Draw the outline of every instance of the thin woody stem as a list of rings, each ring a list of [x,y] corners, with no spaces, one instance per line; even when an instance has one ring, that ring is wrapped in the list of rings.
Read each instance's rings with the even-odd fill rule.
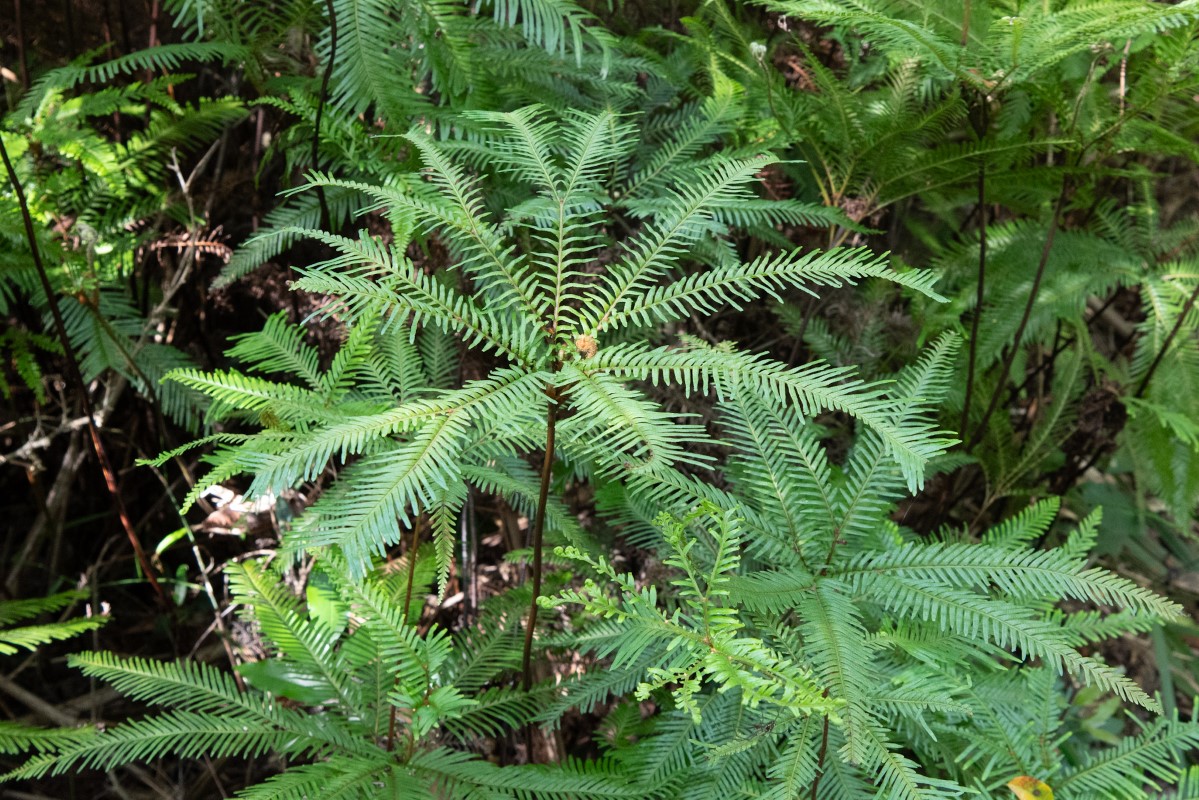
[[[538,604],[541,588],[543,549],[543,535],[549,489],[554,458],[556,425],[559,399],[555,390],[551,386],[547,391],[547,425],[546,442],[541,473],[537,507],[532,528],[530,532],[533,548],[532,581],[532,598],[529,611],[522,656],[522,688],[528,692],[532,682],[531,669],[531,655],[533,636],[537,618]]]
[[[403,619],[407,622],[412,597],[419,542],[419,521],[414,521],[408,556],[408,572],[403,609]],[[394,703],[390,703],[388,731],[385,748],[390,753],[394,748],[394,743],[397,721],[397,708]],[[394,683],[398,685],[398,674]]]
[[[1000,383],[993,394],[984,414],[965,448],[966,452],[970,452],[981,440],[985,434],[988,422],[1004,394],[1003,388],[1015,357],[1021,346],[1021,342],[1032,313],[1046,269],[1056,232],[1059,226],[1069,189],[1069,178],[1063,178],[1062,187],[1054,207],[1053,214],[1026,304],[1021,318],[1014,335],[1012,344],[1003,361],[999,374]]]
[[[121,497],[114,471],[94,418],[94,412],[80,368],[71,345],[61,313],[38,247],[33,221],[23,189],[1,138],[0,139],[0,154],[10,181],[14,188],[21,211],[26,235],[37,274],[48,304],[58,338],[62,346],[66,362],[68,376],[77,391],[94,450],[120,522],[125,531],[142,571],[163,607],[168,607],[170,603],[158,580],[135,531]]]
[[[328,88],[336,57],[338,37],[336,12],[332,0],[326,0],[326,7],[329,18],[331,45],[329,58],[324,70],[318,96],[318,101],[315,115],[313,137],[311,145],[311,161],[313,170],[319,169],[319,149],[321,126]],[[321,214],[321,226],[327,229],[331,223],[330,212],[323,186],[317,186],[316,191]]]
[[[1178,334],[1191,310],[1199,299],[1199,285],[1198,283],[1177,318],[1174,325],[1163,342],[1156,356],[1139,383],[1133,397],[1138,399],[1142,397],[1147,388],[1152,377]]]

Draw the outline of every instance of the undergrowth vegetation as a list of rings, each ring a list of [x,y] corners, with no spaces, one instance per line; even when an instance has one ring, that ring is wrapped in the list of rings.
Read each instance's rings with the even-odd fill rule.
[[[764,0],[655,3],[167,0],[147,17],[150,48],[109,45],[62,65],[32,63],[18,22],[23,88],[10,87],[0,135],[7,181],[0,194],[0,293],[5,493],[22,482],[32,498],[1,552],[0,689],[29,711],[0,720],[0,782],[129,796],[130,789],[255,798],[1007,798],[1199,798],[1195,594],[1199,593],[1199,194],[1199,2]],[[33,696],[16,679],[33,664],[92,696],[91,717]],[[103,715],[100,683],[128,700]],[[119,638],[139,618],[156,643]]]

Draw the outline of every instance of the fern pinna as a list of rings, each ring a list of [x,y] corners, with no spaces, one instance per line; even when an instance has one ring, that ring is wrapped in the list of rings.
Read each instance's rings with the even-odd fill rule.
[[[1099,521],[1098,511],[1083,519],[1056,549],[1037,548],[1059,511],[1056,499],[1043,500],[976,538],[955,529],[924,539],[891,520],[896,501],[904,495],[903,470],[875,430],[863,430],[842,464],[833,464],[821,444],[822,429],[790,407],[725,377],[724,431],[735,451],[725,468],[726,490],[695,480],[642,475],[602,489],[603,508],[637,541],[660,551],[671,578],[668,585],[640,582],[605,560],[567,547],[558,552],[579,565],[587,581],[542,603],[577,605],[583,612],[554,643],[611,659],[612,670],[593,670],[573,682],[542,718],[552,722],[568,708],[590,709],[616,698],[605,736],[610,753],[651,786],[680,770],[689,776],[673,797],[892,798],[1007,797],[1006,782],[1020,774],[1045,780],[1060,798],[1145,798],[1181,776],[1185,755],[1199,745],[1199,725],[1168,718],[1146,724],[1117,748],[1090,737],[1063,689],[1062,680],[1078,682],[1160,713],[1160,703],[1122,673],[1082,650],[1126,632],[1143,632],[1177,617],[1181,607],[1087,562]],[[947,389],[957,342],[946,338],[896,378],[892,393],[909,400],[891,416],[892,423],[917,427]],[[629,694],[664,710],[649,722],[629,710]]]

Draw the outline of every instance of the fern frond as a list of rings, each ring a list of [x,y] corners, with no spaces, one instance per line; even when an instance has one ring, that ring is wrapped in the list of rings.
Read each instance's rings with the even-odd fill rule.
[[[88,728],[70,728],[48,729],[30,727],[8,720],[0,720],[0,754],[18,754],[32,752],[39,754],[53,752],[78,741],[95,735],[95,730]]]
[[[551,770],[540,767],[501,768],[467,754],[441,748],[414,755],[408,766],[432,781],[445,782],[450,786],[473,787],[526,800],[569,800],[579,796],[633,800],[645,797],[646,787],[633,785],[621,776],[615,765],[599,761],[582,762],[568,759]]]
[[[1028,546],[1036,539],[1044,535],[1057,517],[1060,506],[1060,498],[1050,497],[1041,500],[1027,507],[1014,516],[1004,520],[986,532],[981,540],[984,545],[1002,548],[1021,549]]]
[[[590,13],[570,0],[486,0],[481,6],[493,5],[493,17],[496,22],[514,28],[519,21],[521,31],[525,39],[551,53],[566,54],[568,49],[575,54],[576,63],[582,65],[585,38],[605,50],[611,45],[610,38],[600,26],[600,21]]]
[[[282,253],[302,237],[302,231],[318,227],[321,223],[322,210],[316,192],[286,198],[265,215],[261,231],[237,247],[214,284],[215,289],[226,287]],[[329,210],[330,224],[339,229],[366,200],[356,189],[344,186],[329,186],[325,192],[326,204]]]
[[[812,294],[804,284],[838,287],[868,277],[880,277],[911,288],[937,300],[944,300],[931,289],[937,276],[926,272],[897,273],[885,265],[885,256],[875,256],[864,250],[835,250],[801,253],[797,252],[763,256],[746,264],[733,264],[693,274],[682,280],[627,293],[619,306],[610,311],[589,334],[598,335],[607,330],[631,324],[645,326],[670,322],[693,313],[708,315],[725,306],[741,309],[741,303],[765,294],[781,301],[778,291],[790,287],[799,287]]]
[[[98,616],[37,625],[27,626],[0,630],[0,655],[12,655],[20,649],[33,650],[45,643],[72,638],[82,633],[97,629],[109,621],[109,617]]]
[[[203,755],[252,757],[289,747],[293,733],[251,727],[247,718],[229,714],[216,715],[177,711],[139,721],[125,723],[106,730],[103,734],[72,741],[56,748],[56,752],[35,756],[23,766],[1,777],[5,779],[35,779],[50,775],[60,775],[72,769],[89,768],[106,769],[132,762],[147,761],[166,755],[191,758]]]
[[[756,173],[774,161],[763,157],[750,160],[730,160],[717,163],[700,175],[686,188],[674,191],[669,209],[642,233],[625,245],[626,255],[609,269],[609,275],[599,290],[585,298],[580,309],[578,331],[597,331],[606,326],[609,317],[625,307],[629,298],[648,290],[679,256],[708,230],[715,204],[730,203],[750,196],[745,186]]]
[[[857,590],[874,575],[888,575],[920,583],[967,589],[993,585],[1010,597],[1018,599],[1036,598],[1053,599],[1069,597],[1118,607],[1167,620],[1176,618],[1182,613],[1179,605],[1100,568],[1082,570],[1077,560],[1059,550],[1014,552],[1009,548],[975,544],[910,544],[889,551],[860,554],[843,566],[832,568],[828,574],[840,576]]]
[[[1175,717],[1160,720],[1144,727],[1137,735],[1127,738],[1117,746],[1065,771],[1054,785],[1065,800],[1072,798],[1112,798],[1140,796],[1147,787],[1158,791],[1163,783],[1176,781],[1182,773],[1183,754],[1199,745],[1199,724],[1181,722]]]
[[[349,118],[357,116],[373,105],[381,118],[394,125],[402,125],[428,107],[427,96],[412,91],[412,87],[419,79],[412,68],[412,57],[398,46],[409,34],[402,23],[413,23],[412,4],[405,3],[400,10],[408,13],[396,13],[395,4],[382,0],[335,0],[333,6],[338,32],[338,56],[333,67],[330,101]],[[331,42],[326,35],[318,47],[323,59],[328,59]]]
[[[901,459],[897,465],[893,446],[872,425],[859,436],[844,468],[846,480],[837,496],[840,519],[834,527],[844,537],[863,537],[876,528],[890,504],[896,500],[904,483],[911,491],[912,479]],[[936,435],[935,430],[927,421],[933,409],[949,390],[953,360],[959,348],[960,340],[948,334],[940,338],[912,365],[901,372],[889,395],[897,401],[891,423],[911,432],[909,436],[923,436],[930,447],[926,452],[926,458],[931,459],[941,454],[953,441]]]
[[[846,740],[844,755],[851,762],[858,763],[867,758],[868,746],[873,737],[868,698],[877,679],[873,660],[865,645],[865,631],[860,612],[845,590],[834,581],[821,582],[797,602],[797,607],[804,616],[800,628],[805,638],[807,658],[812,662],[816,677],[828,690],[829,696],[840,704],[835,713],[840,718]]]
[[[319,762],[294,766],[238,793],[238,797],[244,800],[306,800],[318,796],[326,800],[365,800],[376,795],[380,783],[385,783],[392,766],[385,753],[379,751],[372,758],[357,755],[353,757],[337,756]]]
[[[660,411],[656,406],[602,372],[589,372],[570,363],[559,374],[559,379],[569,390],[570,405],[581,413],[562,424],[563,435],[572,439],[580,450],[591,454],[604,464],[643,469],[668,468],[681,464],[704,465],[709,459],[688,450],[687,445],[706,440],[702,427],[678,424],[673,416]]]
[[[255,716],[259,722],[277,722],[281,717],[270,697],[241,691],[229,674],[202,663],[186,661],[167,663],[138,658],[121,658],[111,653],[95,652],[72,655],[68,663],[90,677],[102,679],[127,696],[137,700],[202,714],[217,714],[228,711],[239,716]]]
[[[814,426],[792,408],[765,401],[751,390],[734,383],[722,414],[722,424],[740,452],[729,461],[729,473],[740,493],[752,500],[765,516],[777,520],[793,546],[801,546],[820,529],[828,530],[835,526],[837,519],[830,462],[818,441]]]
[[[31,116],[50,91],[68,89],[85,83],[108,84],[116,77],[146,70],[154,72],[173,72],[188,61],[206,62],[218,60],[227,63],[244,59],[250,54],[247,48],[225,42],[184,42],[180,43],[161,44],[156,47],[131,53],[91,66],[87,65],[87,55],[68,66],[50,70],[41,76],[22,99],[17,111],[23,117]]]
[[[863,590],[868,591],[871,600],[886,610],[938,624],[942,630],[971,639],[993,642],[1001,647],[1019,649],[1027,658],[1042,658],[1060,672],[1064,669],[1107,691],[1112,691],[1125,700],[1157,711],[1160,705],[1134,682],[1102,662],[1079,654],[1067,629],[1036,618],[1031,610],[1003,601],[987,598],[970,592],[932,584],[918,584],[881,574],[863,582]]]
[[[615,376],[657,382],[666,381],[683,386],[689,393],[694,386],[704,391],[711,385],[719,392],[734,380],[782,403],[794,403],[807,417],[826,409],[842,411],[855,417],[875,432],[899,465],[912,491],[922,483],[922,465],[944,447],[940,440],[929,440],[923,425],[916,429],[891,422],[898,402],[886,399],[882,386],[849,378],[849,370],[818,363],[792,369],[759,356],[710,349],[685,351],[629,345],[619,345],[603,349],[588,364],[589,369],[604,371]]]
[[[298,288],[337,295],[351,316],[358,317],[368,311],[378,313],[380,303],[402,314],[411,314],[414,327],[426,319],[446,330],[460,330],[468,344],[499,352],[518,364],[536,363],[539,347],[529,320],[482,309],[453,290],[440,284],[415,268],[403,255],[377,243],[364,234],[357,240],[313,230],[298,232],[323,242],[342,254],[338,257],[313,268],[300,270],[301,278],[295,284]]]
[[[73,590],[48,595],[43,597],[38,597],[15,599],[0,601],[0,625],[8,625],[23,620],[58,611],[88,597],[86,593],[79,590]]]
[[[288,595],[285,588],[269,579],[269,575],[250,561],[228,565],[230,581],[239,601],[253,608],[253,615],[260,625],[263,634],[281,654],[294,662],[298,668],[307,673],[308,686],[325,693],[329,700],[336,701],[347,714],[358,713],[359,705],[350,671],[342,656],[334,648],[337,632],[306,623],[300,615],[297,601]]]
[[[322,387],[318,352],[304,341],[304,330],[287,322],[287,312],[281,311],[269,317],[261,331],[237,335],[230,340],[236,344],[225,353],[263,373],[279,372],[300,376],[314,391]]]
[[[413,434],[441,421],[453,419],[457,427],[473,419],[486,419],[492,416],[518,418],[542,396],[548,373],[527,373],[516,370],[497,370],[487,378],[429,398],[415,399],[379,413],[347,415],[325,421],[325,425],[310,427],[303,436],[288,436],[285,446],[276,454],[264,454],[255,459],[255,491],[284,487],[298,480],[313,480],[333,457],[345,461],[351,456],[370,452],[404,434]]]

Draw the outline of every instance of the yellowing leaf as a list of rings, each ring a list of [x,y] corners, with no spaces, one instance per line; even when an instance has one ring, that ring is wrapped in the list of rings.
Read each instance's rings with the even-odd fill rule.
[[[1006,784],[1020,800],[1053,800],[1053,791],[1047,784],[1031,776],[1018,776]]]

